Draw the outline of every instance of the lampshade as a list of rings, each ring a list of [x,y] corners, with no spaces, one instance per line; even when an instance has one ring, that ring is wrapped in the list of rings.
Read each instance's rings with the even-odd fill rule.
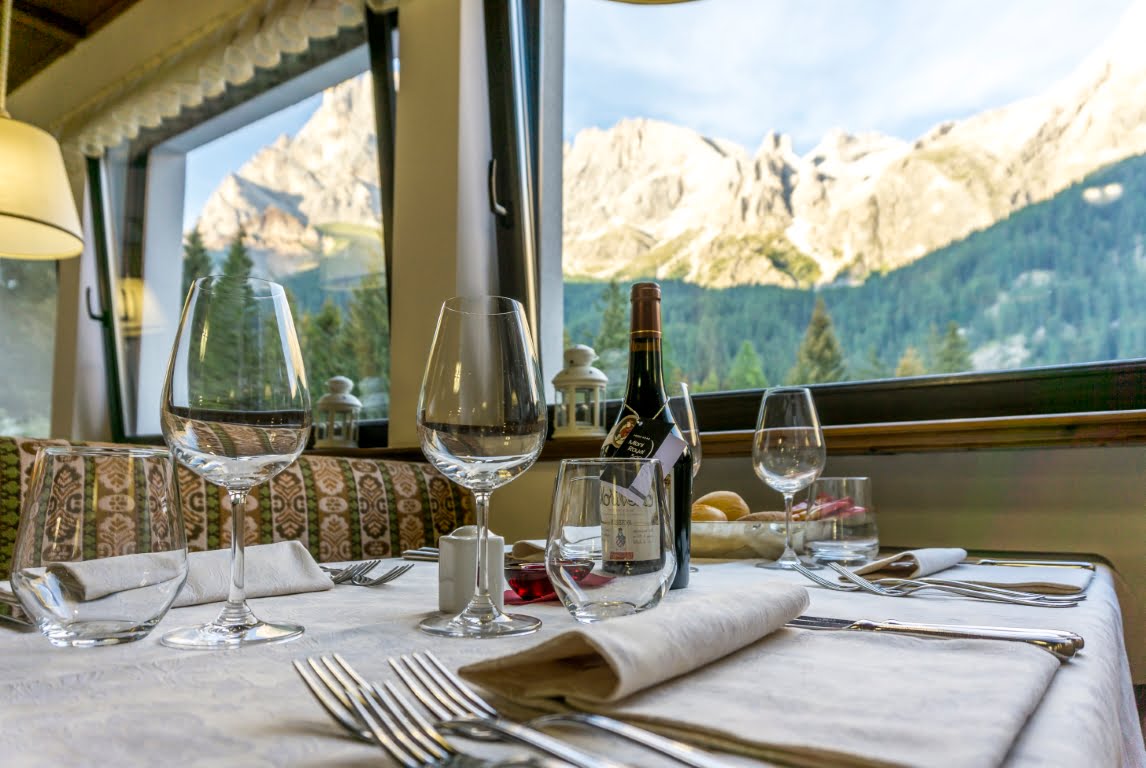
[[[0,258],[43,260],[59,259],[77,256],[83,249],[82,231],[60,148],[54,137],[37,127],[6,117],[0,117]]]

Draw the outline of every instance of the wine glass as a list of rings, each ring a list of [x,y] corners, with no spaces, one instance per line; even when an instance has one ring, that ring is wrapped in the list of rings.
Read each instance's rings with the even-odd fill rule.
[[[688,445],[692,456],[692,474],[695,479],[701,466],[702,452],[701,436],[688,384],[682,380],[672,387],[669,402],[669,407],[677,426]]]
[[[767,485],[783,494],[785,506],[785,548],[780,558],[774,562],[758,564],[758,567],[791,569],[795,563],[811,568],[821,567],[811,561],[798,558],[792,547],[792,506],[794,494],[810,485],[818,476],[825,465],[826,455],[822,430],[810,390],[802,387],[768,389],[763,399],[753,442],[753,463],[756,473]]]
[[[542,622],[534,617],[501,612],[493,603],[487,590],[492,564],[487,562],[488,508],[491,492],[526,471],[536,461],[546,436],[547,416],[540,372],[522,305],[513,299],[491,296],[450,298],[442,306],[419,397],[417,420],[421,445],[426,458],[447,477],[474,492],[479,541],[476,551],[476,588],[473,597],[459,615],[437,615],[421,621],[420,629],[434,635],[481,638],[524,634],[538,630]]]
[[[184,308],[170,360],[161,408],[163,437],[177,460],[208,481],[227,489],[232,511],[231,576],[228,598],[217,618],[211,623],[176,630],[163,636],[160,642],[171,647],[191,649],[221,649],[293,639],[304,632],[300,625],[260,621],[246,604],[244,585],[244,516],[249,489],[274,477],[296,459],[305,446],[311,423],[310,402],[301,352],[284,290],[280,285],[260,279],[224,275],[201,278],[193,283]]]

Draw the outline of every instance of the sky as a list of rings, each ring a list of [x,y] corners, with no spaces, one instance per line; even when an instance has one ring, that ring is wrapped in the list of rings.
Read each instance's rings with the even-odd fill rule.
[[[873,130],[912,141],[943,120],[960,118],[1040,92],[1066,76],[1114,30],[1131,0],[703,0],[673,5],[635,5],[597,0],[567,0],[564,135],[567,140],[586,127],[608,128],[623,117],[652,117],[690,127],[708,137],[732,140],[753,151],[770,130],[792,135],[797,152],[807,152],[833,127],[856,133]]]
[[[636,5],[605,0],[566,0],[564,136],[568,140],[587,127],[607,128],[626,117],[650,117],[690,127],[706,136],[731,140],[753,152],[770,130],[791,135],[797,152],[805,153],[836,127],[855,134],[873,130],[911,141],[944,120],[959,119],[1039,93],[1066,77],[1113,32],[1132,0],[700,0],[672,5]],[[319,104],[317,95],[191,153],[185,203],[185,229],[191,228],[208,196],[225,177],[281,134],[294,135]]]

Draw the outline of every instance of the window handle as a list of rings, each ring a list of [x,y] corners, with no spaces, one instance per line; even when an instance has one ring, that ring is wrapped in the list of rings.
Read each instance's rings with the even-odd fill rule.
[[[94,313],[92,306],[92,290],[91,286],[88,286],[85,291],[85,298],[87,313],[90,319],[94,320],[100,323],[104,323],[107,317],[106,312]]]
[[[489,162],[488,171],[488,182],[490,210],[496,216],[503,217],[508,217],[509,213],[508,209],[499,202],[497,195],[497,162],[496,158],[492,158]]]

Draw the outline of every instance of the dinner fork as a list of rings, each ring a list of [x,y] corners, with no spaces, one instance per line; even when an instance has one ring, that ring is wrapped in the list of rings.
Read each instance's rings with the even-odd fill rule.
[[[337,653],[330,657],[308,658],[305,665],[296,659],[293,663],[296,670],[314,697],[338,722],[364,740],[374,742],[405,768],[448,765],[454,768],[489,766],[530,765],[532,762],[508,761],[495,763],[463,753],[446,740],[437,729],[418,713],[414,706],[389,683],[383,689],[364,680]],[[352,711],[357,718],[347,717]]]
[[[357,563],[341,568],[337,568],[321,565],[320,568],[330,576],[334,584],[341,584],[350,581],[354,578],[364,576],[380,563],[381,559],[374,559]]]
[[[377,577],[373,578],[362,575],[356,575],[351,578],[351,583],[356,586],[371,587],[387,583],[396,579],[406,573],[413,567],[413,563],[405,563],[394,567]]]
[[[920,591],[929,590],[981,600],[1039,607],[1075,607],[1078,601],[1047,601],[1040,599],[1044,596],[1024,597],[1017,597],[1001,594],[997,591],[986,591],[976,586],[967,585],[958,587],[935,583],[900,579],[895,587],[881,586],[870,581],[837,563],[828,563],[829,567],[863,591],[878,595],[896,597],[906,597]]]
[[[388,659],[389,663],[410,692],[437,718],[456,730],[474,738],[486,737],[480,730],[489,718],[499,718],[497,711],[482,698],[467,684],[450,671],[430,651]],[[551,724],[579,724],[605,731],[653,750],[694,768],[724,768],[727,764],[690,745],[679,742],[611,718],[587,713],[570,713],[541,716],[526,723],[530,727]],[[477,719],[451,720],[459,717]]]
[[[389,753],[389,748],[379,740],[360,710],[369,691],[379,691],[378,687],[369,683],[338,654],[328,656],[307,658],[305,664],[297,659],[292,664],[320,705],[344,728],[361,740],[380,743]],[[615,763],[590,755],[538,731],[497,718],[480,719],[456,718],[448,723],[439,723],[437,727],[419,716],[426,726],[419,725],[423,732],[436,731],[441,741],[445,741],[438,729],[444,726],[455,726],[460,734],[470,721],[478,723],[487,732],[495,732],[505,740],[522,744],[581,768],[622,768]],[[392,683],[385,683],[385,689],[392,697],[406,701]],[[394,757],[405,766],[411,766],[404,758]],[[456,750],[450,754],[460,755]]]

